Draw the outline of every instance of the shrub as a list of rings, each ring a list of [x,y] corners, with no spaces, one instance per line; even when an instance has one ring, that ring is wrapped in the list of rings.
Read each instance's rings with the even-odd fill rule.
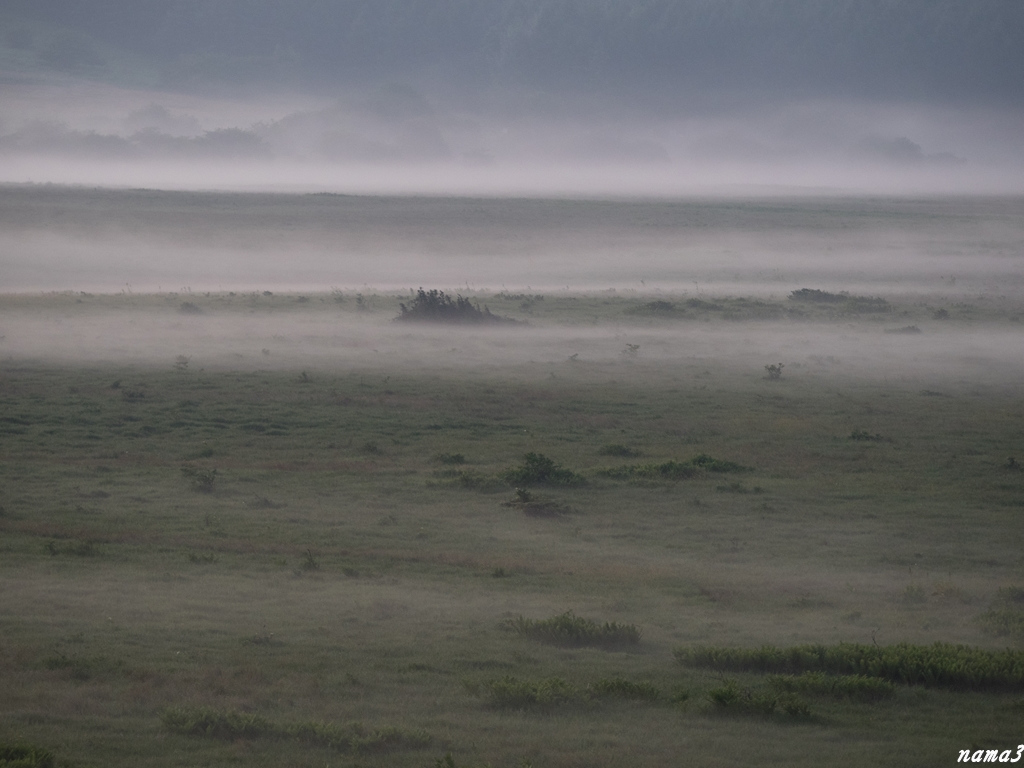
[[[576,615],[571,610],[563,614],[544,620],[532,620],[521,616],[506,621],[503,625],[506,629],[539,641],[552,644],[573,647],[590,646],[613,648],[639,644],[642,632],[634,625],[628,625],[609,622],[600,625],[593,621]]]
[[[583,477],[569,470],[562,467],[550,458],[542,454],[531,452],[525,454],[523,464],[519,467],[507,469],[501,476],[506,483],[513,486],[542,485],[580,485],[585,482]]]
[[[780,380],[782,376],[782,370],[785,366],[781,362],[777,364],[765,365],[766,377],[769,380]]]
[[[395,319],[399,321],[410,321],[467,324],[513,324],[517,322],[510,318],[493,315],[486,306],[482,311],[478,305],[459,295],[454,299],[442,291],[434,290],[426,291],[421,287],[408,306],[404,303],[400,303],[400,313]]]

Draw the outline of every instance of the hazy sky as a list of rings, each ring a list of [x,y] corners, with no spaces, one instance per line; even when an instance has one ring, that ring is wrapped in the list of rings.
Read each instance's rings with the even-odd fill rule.
[[[704,186],[771,185],[888,191],[1022,191],[1024,185],[1024,3],[1015,0],[292,0],[4,0],[0,16],[0,181],[62,181],[162,186],[513,191],[671,192]]]

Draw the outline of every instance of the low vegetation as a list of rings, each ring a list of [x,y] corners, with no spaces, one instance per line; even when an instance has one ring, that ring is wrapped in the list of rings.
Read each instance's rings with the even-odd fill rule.
[[[640,701],[657,704],[663,700],[662,691],[647,681],[637,682],[618,677],[600,679],[584,687],[576,687],[560,677],[551,677],[539,680],[528,680],[509,675],[486,683],[481,686],[471,684],[467,687],[472,692],[485,695],[489,706],[497,709],[512,710],[544,710],[562,706],[591,704],[609,700]]]
[[[889,312],[891,308],[889,302],[884,299],[878,297],[856,296],[845,293],[832,293],[816,289],[802,288],[791,292],[789,296],[790,301],[818,304],[835,305],[845,311],[853,313],[866,312]]]
[[[865,675],[831,675],[820,672],[806,672],[799,675],[773,675],[768,677],[767,682],[769,686],[783,692],[804,694],[862,701],[876,701],[889,698],[895,695],[897,688],[895,683],[876,677]]]
[[[9,743],[0,741],[0,768],[56,768],[57,764],[53,753],[43,748],[19,743]]]
[[[224,740],[247,739],[269,739],[294,741],[348,753],[375,753],[424,748],[432,742],[430,735],[423,731],[409,731],[393,727],[368,729],[359,722],[343,726],[320,722],[277,723],[256,714],[203,708],[171,707],[163,713],[162,720],[165,728],[176,734],[214,738]]]
[[[634,625],[611,622],[600,623],[578,616],[571,610],[557,616],[542,620],[528,619],[522,616],[504,621],[502,626],[508,630],[540,642],[569,647],[595,647],[607,649],[622,649],[637,645],[640,641],[642,632]]]
[[[627,465],[615,468],[606,468],[598,471],[599,476],[623,480],[655,480],[676,481],[691,478],[703,473],[729,473],[750,471],[748,468],[734,462],[715,458],[706,454],[700,454],[685,462],[680,462],[673,460],[661,463]]]
[[[804,701],[789,693],[780,693],[769,690],[741,686],[735,680],[726,680],[723,685],[707,691],[707,699],[718,712],[734,715],[750,715],[768,717],[779,711],[790,717],[799,718],[806,718],[811,716],[810,707]]]
[[[720,671],[747,671],[765,673],[799,674],[810,672],[871,677],[901,684],[945,687],[960,690],[995,690],[1024,691],[1024,651],[991,651],[969,646],[940,643],[925,646],[906,644],[883,646],[847,643],[832,646],[807,645],[784,648],[768,646],[752,649],[700,646],[676,648],[675,659],[684,666],[704,667]]]
[[[538,497],[526,489],[518,488],[515,495],[511,500],[502,503],[502,505],[519,511],[528,516],[537,517],[552,517],[570,513],[570,508],[566,505],[552,499]]]

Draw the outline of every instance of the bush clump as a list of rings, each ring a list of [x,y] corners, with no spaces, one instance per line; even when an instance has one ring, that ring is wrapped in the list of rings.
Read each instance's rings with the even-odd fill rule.
[[[350,753],[385,752],[400,749],[417,749],[427,746],[431,741],[430,735],[421,730],[409,731],[393,727],[369,730],[360,723],[352,723],[346,726],[315,721],[287,724],[275,723],[255,714],[216,710],[211,708],[172,707],[163,712],[162,721],[167,729],[180,735],[199,736],[229,740],[241,738],[250,739],[262,738],[299,741],[307,744],[326,747]]]
[[[412,321],[461,324],[513,324],[517,322],[513,319],[492,314],[486,306],[482,309],[468,299],[458,295],[454,298],[436,289],[428,291],[420,288],[408,306],[404,303],[400,303],[400,313],[395,319],[401,321]]]
[[[584,478],[576,473],[564,468],[549,457],[539,453],[531,452],[524,455],[524,460],[521,466],[509,469],[502,473],[501,478],[511,486],[545,485],[560,485],[564,486],[581,485],[585,482]]]
[[[833,646],[806,645],[783,648],[768,645],[755,649],[727,648],[708,646],[682,647],[674,650],[675,659],[684,666],[701,667],[724,671],[749,671],[766,673],[799,674],[805,672],[819,672],[842,675],[863,675],[902,684],[917,684],[967,690],[1004,690],[1015,691],[1024,689],[1024,651],[990,651],[963,645],[937,643],[926,646],[900,644],[887,646],[841,643]]]
[[[576,647],[587,646],[609,648],[618,648],[638,644],[642,633],[636,626],[609,622],[598,624],[591,620],[577,616],[572,610],[565,613],[545,620],[528,619],[522,616],[504,622],[504,628],[538,641],[561,646]]]

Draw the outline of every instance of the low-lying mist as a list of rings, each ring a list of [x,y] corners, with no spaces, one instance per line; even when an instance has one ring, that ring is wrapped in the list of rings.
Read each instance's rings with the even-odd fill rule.
[[[548,304],[539,318],[519,311],[517,323],[491,328],[395,321],[400,296],[335,293],[328,295],[214,295],[106,296],[66,294],[5,299],[0,309],[0,352],[9,365],[27,361],[136,365],[194,372],[206,370],[307,370],[458,371],[472,375],[500,371],[502,376],[603,376],[666,375],[698,378],[728,371],[745,379],[765,378],[766,365],[782,365],[785,379],[905,381],[927,388],[1014,383],[1024,372],[1024,336],[1020,331],[1020,302],[951,295],[893,298],[885,313],[814,319],[785,301],[755,303],[752,311],[765,317],[722,316],[723,306],[707,293],[696,299],[662,294],[656,305],[679,307],[667,318],[650,319],[646,300],[607,293],[540,297],[490,296],[490,305]],[[474,301],[488,305],[488,296],[478,295]]]
[[[945,381],[1011,381],[1022,369],[1024,202],[1020,197],[893,198],[827,197],[696,198],[669,200],[502,199],[217,193],[86,189],[27,184],[0,188],[0,237],[5,263],[5,294],[0,302],[0,352],[9,360],[135,361],[141,364],[198,368],[522,368],[597,365],[678,368],[696,376],[707,362],[763,377],[765,365],[783,363],[789,376],[937,377]],[[400,307],[419,286],[458,295],[518,322],[496,329],[394,322]]]
[[[0,241],[4,263],[3,291],[167,292],[172,291],[323,291],[328,289],[402,291],[422,286],[465,291],[685,291],[783,297],[804,286],[857,293],[1016,293],[1024,286],[1019,261],[1024,235],[1024,201],[1020,198],[923,198],[777,197],[648,201],[383,197],[201,193],[79,189],[35,185],[0,187]]]
[[[579,95],[513,90],[468,102],[398,83],[346,91],[339,97],[293,93],[239,93],[217,97],[68,81],[0,84],[0,96],[10,108],[0,123],[0,182],[34,182],[175,189],[321,191],[370,194],[570,195],[574,196],[716,194],[842,192],[892,194],[1021,192],[1024,162],[1019,109],[1008,106],[951,105],[816,97],[767,101],[729,94],[718,106],[688,104],[685,99],[657,109]]]

